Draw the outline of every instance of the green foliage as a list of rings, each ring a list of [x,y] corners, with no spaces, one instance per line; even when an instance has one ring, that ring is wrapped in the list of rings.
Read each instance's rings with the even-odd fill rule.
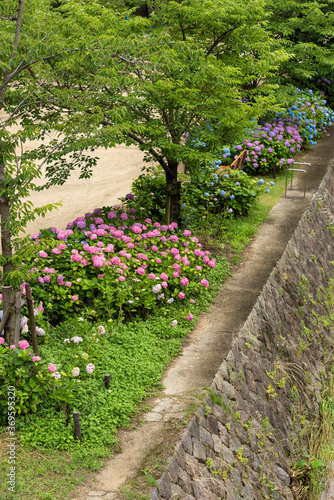
[[[15,416],[31,412],[35,412],[42,401],[45,390],[45,384],[48,378],[47,373],[43,373],[41,361],[32,361],[33,354],[30,349],[22,350],[18,348],[12,349],[4,345],[0,345],[0,354],[1,358],[0,371],[0,423],[5,426],[7,419],[7,412],[13,412]],[[8,390],[11,386],[14,398],[9,398]]]
[[[211,214],[221,214],[227,218],[248,214],[251,208],[257,204],[260,192],[264,192],[268,183],[258,183],[257,179],[252,178],[242,171],[227,169],[220,169],[215,166],[203,166],[199,168],[191,168],[188,174],[179,174],[181,185],[181,224],[185,227],[195,227],[202,223],[203,218]],[[153,167],[133,181],[131,191],[126,197],[120,198],[123,204],[145,217],[161,219],[165,211],[163,207],[166,187],[166,182],[162,167]]]
[[[270,14],[268,28],[275,36],[276,47],[284,48],[285,52],[289,54],[290,58],[280,64],[281,81],[286,81],[287,77],[301,87],[305,87],[313,76],[315,81],[323,76],[330,76],[333,72],[334,61],[333,56],[333,30],[334,8],[332,0],[325,2],[321,2],[313,0],[275,0],[268,3]]]

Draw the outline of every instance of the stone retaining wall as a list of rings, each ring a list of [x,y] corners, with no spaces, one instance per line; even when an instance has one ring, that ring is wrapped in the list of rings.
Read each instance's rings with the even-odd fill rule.
[[[328,221],[334,213],[334,169],[332,165],[317,191],[324,199],[313,198],[280,260],[272,272],[247,321],[235,340],[227,357],[220,367],[211,387],[211,394],[191,422],[160,480],[150,495],[152,500],[188,499],[233,499],[261,500],[266,498],[293,499],[294,482],[291,468],[306,448],[307,433],[317,413],[323,385],[328,376],[334,341],[331,331],[334,321],[333,294],[334,236]]]

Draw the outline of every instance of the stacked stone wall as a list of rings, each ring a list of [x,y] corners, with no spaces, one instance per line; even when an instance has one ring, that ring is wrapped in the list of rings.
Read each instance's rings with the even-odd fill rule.
[[[310,428],[318,414],[322,391],[330,374],[334,340],[332,332],[334,325],[333,290],[334,264],[334,236],[330,219],[334,214],[334,168],[330,167],[281,258],[273,270],[252,311],[215,376],[208,398],[192,420],[160,480],[151,493],[151,500],[188,499],[233,499],[261,500],[266,498],[293,499],[296,488],[292,466],[307,448],[307,439]]]

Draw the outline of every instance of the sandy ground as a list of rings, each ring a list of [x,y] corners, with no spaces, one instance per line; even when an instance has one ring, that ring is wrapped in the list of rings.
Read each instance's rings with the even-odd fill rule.
[[[144,154],[135,146],[128,147],[124,145],[120,145],[114,148],[106,150],[100,147],[92,155],[99,158],[97,165],[94,169],[92,177],[87,180],[79,178],[79,171],[73,172],[71,176],[63,186],[55,186],[47,190],[32,193],[30,198],[35,207],[58,202],[62,202],[62,207],[47,214],[45,218],[39,218],[29,224],[26,229],[27,234],[32,234],[38,232],[40,228],[55,226],[58,230],[65,228],[67,223],[73,221],[76,217],[81,216],[86,212],[102,206],[109,206],[120,203],[118,198],[130,192],[132,181],[140,175],[142,167],[148,164],[143,161]],[[25,150],[30,150],[38,146],[38,142],[34,141],[24,144]],[[35,181],[36,185],[43,185],[43,179]],[[17,131],[19,127],[14,127],[12,131]],[[0,120],[6,116],[1,113]]]
[[[120,202],[118,198],[127,194],[131,189],[132,180],[139,176],[144,165],[142,152],[134,146],[130,147],[121,145],[115,148],[106,150],[100,148],[93,153],[99,160],[90,179],[79,179],[79,172],[74,172],[63,186],[54,186],[47,190],[39,192],[34,192],[31,198],[35,206],[42,206],[49,203],[62,202],[62,207],[47,214],[44,219],[40,218],[27,226],[27,233],[35,233],[41,228],[53,226],[63,230],[68,222],[72,222],[76,217],[81,216],[86,212],[104,206],[111,206]]]

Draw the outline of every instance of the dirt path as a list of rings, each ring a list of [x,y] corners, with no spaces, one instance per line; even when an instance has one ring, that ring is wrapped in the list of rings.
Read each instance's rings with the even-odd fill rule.
[[[286,197],[282,196],[278,203],[271,211],[267,220],[259,229],[256,236],[245,252],[244,258],[239,268],[223,285],[210,312],[201,316],[180,357],[175,360],[162,380],[165,388],[158,398],[151,400],[151,411],[144,416],[144,424],[133,431],[120,433],[122,452],[114,457],[96,477],[93,483],[78,491],[73,500],[119,499],[118,489],[137,474],[145,460],[156,448],[166,429],[166,423],[171,419],[183,419],[186,411],[192,401],[191,391],[198,390],[210,385],[221,363],[227,354],[235,336],[249,315],[274,266],[281,256],[301,217],[318,187],[334,155],[334,137],[320,141],[318,145],[301,160],[313,166],[298,165],[298,168],[307,168],[307,184],[306,197],[303,196],[304,182],[304,174],[297,174],[292,190],[288,190]]]

